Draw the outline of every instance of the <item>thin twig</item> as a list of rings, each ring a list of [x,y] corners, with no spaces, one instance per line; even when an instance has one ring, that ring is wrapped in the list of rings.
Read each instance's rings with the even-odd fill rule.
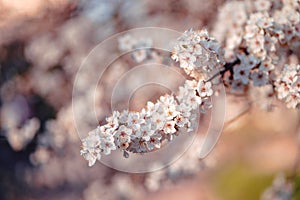
[[[223,131],[224,130],[228,127],[228,126],[236,121],[249,112],[252,107],[252,105],[253,104],[249,103],[249,106],[244,110],[236,116],[226,122],[225,122]]]

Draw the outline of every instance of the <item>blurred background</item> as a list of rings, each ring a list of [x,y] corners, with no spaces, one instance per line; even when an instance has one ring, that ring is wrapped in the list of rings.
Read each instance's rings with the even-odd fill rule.
[[[79,153],[81,142],[76,131],[72,114],[72,89],[76,74],[83,60],[97,44],[112,35],[132,28],[145,27],[161,27],[173,29],[180,32],[190,28],[198,29],[203,28],[212,29],[218,12],[226,0],[167,0],[163,1],[151,0],[22,0],[0,0],[0,196],[0,200],[67,199],[79,200],[142,199],[232,200],[275,199],[273,194],[280,194],[283,199],[300,199],[299,153],[300,145],[299,111],[287,110],[284,105],[279,104],[270,112],[259,109],[242,96],[237,98],[227,95],[227,111],[225,127],[217,146],[205,160],[198,160],[195,149],[191,149],[179,160],[172,165],[159,171],[142,174],[130,174],[119,172],[99,163],[90,168]],[[101,87],[96,88],[97,116],[101,123],[112,112],[108,107],[109,99],[105,94],[118,79],[123,72],[133,67],[136,63],[130,56],[113,63],[114,67],[107,70]],[[136,109],[142,108],[147,100],[152,100],[169,91],[164,88],[154,87],[146,92],[136,93],[132,100]],[[82,123],[94,128],[97,124],[90,121],[94,113],[85,113],[85,104],[91,103],[94,93],[88,92],[75,102],[75,106],[82,111]],[[91,61],[95,65],[94,70],[101,68],[101,59],[95,58]],[[90,91],[88,79],[81,86],[83,90]],[[151,58],[159,62],[157,55],[151,54]],[[204,137],[200,130],[198,138]],[[87,77],[95,72],[91,70]],[[202,119],[204,125],[207,119]]]

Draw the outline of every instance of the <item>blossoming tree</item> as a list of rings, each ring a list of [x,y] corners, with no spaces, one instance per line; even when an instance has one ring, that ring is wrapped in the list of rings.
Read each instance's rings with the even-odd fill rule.
[[[170,57],[182,68],[189,78],[178,90],[177,94],[167,94],[161,97],[155,102],[150,102],[139,112],[133,112],[128,110],[120,111],[113,111],[112,115],[106,119],[106,123],[89,132],[87,137],[82,140],[82,148],[81,153],[91,166],[95,164],[96,160],[100,160],[102,155],[109,155],[111,151],[120,150],[126,158],[131,153],[148,153],[159,149],[167,142],[172,142],[173,138],[181,134],[187,134],[195,129],[196,113],[200,110],[203,114],[213,106],[211,98],[218,94],[218,85],[224,85],[227,92],[236,95],[244,95],[249,97],[258,91],[262,93],[265,101],[260,105],[263,109],[272,110],[272,99],[276,98],[284,103],[291,109],[300,109],[300,66],[299,62],[300,50],[300,0],[285,0],[281,1],[271,0],[257,0],[255,1],[232,1],[228,3],[220,10],[218,18],[212,32],[213,37],[205,30],[195,31],[191,29],[184,32],[182,36],[178,38]],[[143,43],[148,41],[139,42],[129,35],[119,38],[119,50],[130,50],[137,46],[143,48]],[[148,57],[149,50],[140,49],[133,52],[133,59],[139,63]]]

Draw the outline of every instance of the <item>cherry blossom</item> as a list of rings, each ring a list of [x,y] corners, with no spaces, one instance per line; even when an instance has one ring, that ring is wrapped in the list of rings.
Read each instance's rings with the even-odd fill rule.
[[[299,91],[300,85],[300,65],[285,65],[285,66],[282,73],[280,74],[279,78],[275,83],[275,90],[277,91],[279,99],[284,101],[287,103],[287,107],[291,108],[295,108],[300,105],[300,89]]]
[[[106,119],[106,124],[100,125],[83,139],[83,145],[81,153],[88,162],[90,166],[100,159],[102,154],[108,155],[113,151],[118,149],[123,152],[125,157],[129,157],[129,153],[145,153],[161,148],[164,141],[170,141],[179,134],[187,133],[195,130],[196,124],[197,112],[205,113],[213,106],[211,98],[215,93],[214,88],[215,84],[224,84],[228,92],[235,94],[247,94],[250,98],[261,98],[263,102],[261,107],[268,109],[272,107],[270,98],[277,96],[279,100],[285,102],[288,108],[299,108],[300,102],[300,67],[299,63],[300,27],[299,1],[293,0],[284,0],[281,5],[276,5],[274,1],[258,0],[245,3],[233,1],[229,2],[221,9],[217,20],[223,23],[217,23],[213,32],[219,42],[208,34],[206,30],[195,31],[191,29],[186,31],[177,40],[172,51],[171,58],[177,63],[192,80],[186,80],[184,85],[180,86],[177,93],[172,95],[166,94],[162,96],[155,102],[148,102],[140,112],[122,111],[114,111],[111,116]],[[139,63],[145,61],[151,55],[149,48],[152,44],[151,39],[137,39],[127,34],[119,38],[119,50],[124,51],[133,50],[134,61]]]

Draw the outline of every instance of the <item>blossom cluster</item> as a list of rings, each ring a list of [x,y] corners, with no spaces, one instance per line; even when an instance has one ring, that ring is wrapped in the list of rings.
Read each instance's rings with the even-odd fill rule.
[[[224,82],[231,87],[231,92],[236,93],[243,93],[248,85],[251,83],[255,86],[263,86],[269,83],[270,83],[270,76],[272,76],[273,70],[275,66],[273,65],[271,60],[269,59],[262,62],[262,61],[253,55],[251,54],[246,55],[246,54],[242,52],[236,55],[239,62],[239,63],[234,66],[230,75],[225,76]]]
[[[210,98],[213,94],[212,86],[212,82],[203,80],[203,76],[194,76],[197,74],[206,74],[220,68],[224,63],[222,51],[220,47],[215,40],[208,35],[207,31],[196,31],[188,30],[178,40],[173,50],[172,59],[180,62],[180,66],[190,75],[195,79],[193,80],[186,80],[185,84],[179,88],[178,96],[168,95],[161,96],[156,103],[148,102],[146,107],[139,112],[131,112],[127,110],[120,112],[114,111],[112,115],[106,119],[107,124],[99,126],[88,134],[88,136],[82,140],[83,146],[81,152],[85,159],[89,161],[89,166],[92,166],[96,161],[101,159],[101,154],[109,155],[113,150],[120,149],[125,157],[129,156],[128,152],[135,153],[146,153],[160,148],[165,141],[171,141],[173,137],[182,132],[190,132],[194,130],[196,124],[194,122],[197,116],[197,111],[204,113],[212,107]],[[133,50],[133,59],[138,63],[146,60],[150,52],[149,48],[152,44],[152,40],[143,38],[138,40],[128,34],[119,38],[118,42],[120,51],[129,51]],[[200,67],[196,67],[196,60],[198,63]]]
[[[241,43],[244,25],[247,22],[248,14],[247,12],[249,9],[246,3],[241,1],[229,1],[224,4],[219,10],[218,18],[214,27],[212,34],[219,42],[223,43],[223,47],[225,51],[224,55],[227,60],[233,59],[235,52],[234,52],[237,47]]]
[[[224,44],[225,60],[230,61],[238,60],[239,61],[224,77],[224,83],[229,88],[232,93],[240,93],[253,92],[254,90],[247,90],[252,86],[257,86],[261,87],[266,85],[270,85],[275,89],[275,82],[278,86],[278,80],[281,80],[283,67],[284,63],[291,64],[289,60],[293,60],[293,64],[298,63],[300,59],[291,59],[292,56],[299,57],[300,41],[300,2],[297,0],[287,0],[277,1],[257,0],[255,1],[231,1],[225,4],[220,11],[218,23],[217,23],[213,32],[217,39]],[[298,105],[299,98],[298,94],[290,90],[292,98],[283,93],[284,97],[279,94],[278,98],[286,101],[288,108],[294,108]],[[276,94],[278,90],[273,90],[272,94]],[[293,102],[285,98],[294,99]],[[295,68],[294,66],[294,73],[297,74]],[[293,79],[297,80],[297,76]]]
[[[101,154],[109,155],[113,150],[120,149],[123,153],[125,157],[129,156],[128,152],[137,153],[144,153],[153,151],[160,148],[164,143],[166,141],[171,141],[173,137],[181,133],[194,131],[196,125],[194,122],[197,117],[197,112],[200,106],[202,112],[205,112],[206,110],[211,108],[210,98],[213,94],[212,86],[211,82],[198,81],[192,80],[187,80],[183,86],[179,88],[178,95],[174,96],[170,95],[161,96],[156,103],[148,102],[146,108],[142,109],[141,112],[130,112],[126,110],[122,112],[114,111],[112,116],[106,118],[107,124],[99,126],[88,134],[88,136],[82,140],[83,145],[81,152],[85,159],[89,161],[89,166],[92,166],[96,161],[101,159]]]
[[[216,70],[221,68],[224,64],[223,51],[222,49],[216,40],[210,36],[206,30],[194,31],[192,29],[185,31],[182,36],[177,39],[178,40],[175,46],[174,46],[171,58],[176,61],[180,63],[180,67],[184,69],[187,74],[197,79],[196,72],[205,73],[212,72]]]
[[[282,72],[279,76],[275,83],[275,89],[277,92],[278,98],[286,102],[288,108],[295,108],[300,105],[300,65],[285,65],[285,66]]]
[[[287,46],[293,50],[299,49],[299,20],[299,12],[300,2],[297,0],[270,1],[266,0],[258,0],[254,1],[228,1],[220,10],[217,22],[213,31],[213,35],[217,38],[218,41],[224,43],[225,47],[225,55],[226,59],[234,59],[236,54],[240,48],[246,48],[248,52],[253,54],[257,57],[264,59],[267,55],[270,56],[270,53],[278,50],[280,46]],[[281,50],[286,50],[286,48],[282,48]]]
[[[114,111],[112,116],[107,118],[107,123],[90,132],[88,137],[83,140],[83,148],[80,153],[89,161],[90,166],[100,159],[102,154],[109,155],[112,150],[121,149],[125,157],[129,155],[128,152],[137,153],[146,153],[160,148],[164,141],[169,141],[181,132],[188,132],[193,130],[192,122],[195,118],[195,111],[200,110],[204,112],[211,107],[210,98],[213,93],[212,82],[216,76],[209,76],[216,72],[222,77],[225,85],[229,87],[233,93],[243,93],[247,91],[254,91],[252,85],[267,89],[266,98],[276,93],[279,99],[285,101],[289,108],[296,108],[300,103],[299,86],[299,65],[287,65],[283,68],[282,64],[289,61],[280,55],[297,54],[300,42],[299,24],[300,26],[299,0],[284,0],[280,3],[266,0],[257,0],[253,2],[231,2],[227,5],[235,4],[241,9],[237,12],[230,12],[230,6],[225,6],[219,17],[224,17],[232,27],[222,28],[221,32],[230,37],[220,39],[225,46],[225,53],[215,38],[210,36],[206,30],[195,31],[191,29],[178,38],[172,51],[171,57],[194,80],[186,82],[184,86],[179,88],[178,96],[166,95],[161,97],[156,103],[148,102],[146,107],[140,112],[130,112],[126,110],[122,112]],[[137,39],[128,34],[119,38],[119,50],[124,51],[133,51],[132,58],[138,63],[145,61],[150,56],[151,39]],[[225,59],[231,63],[225,63]],[[265,87],[269,85],[274,87]],[[237,16],[240,20],[236,20]]]

